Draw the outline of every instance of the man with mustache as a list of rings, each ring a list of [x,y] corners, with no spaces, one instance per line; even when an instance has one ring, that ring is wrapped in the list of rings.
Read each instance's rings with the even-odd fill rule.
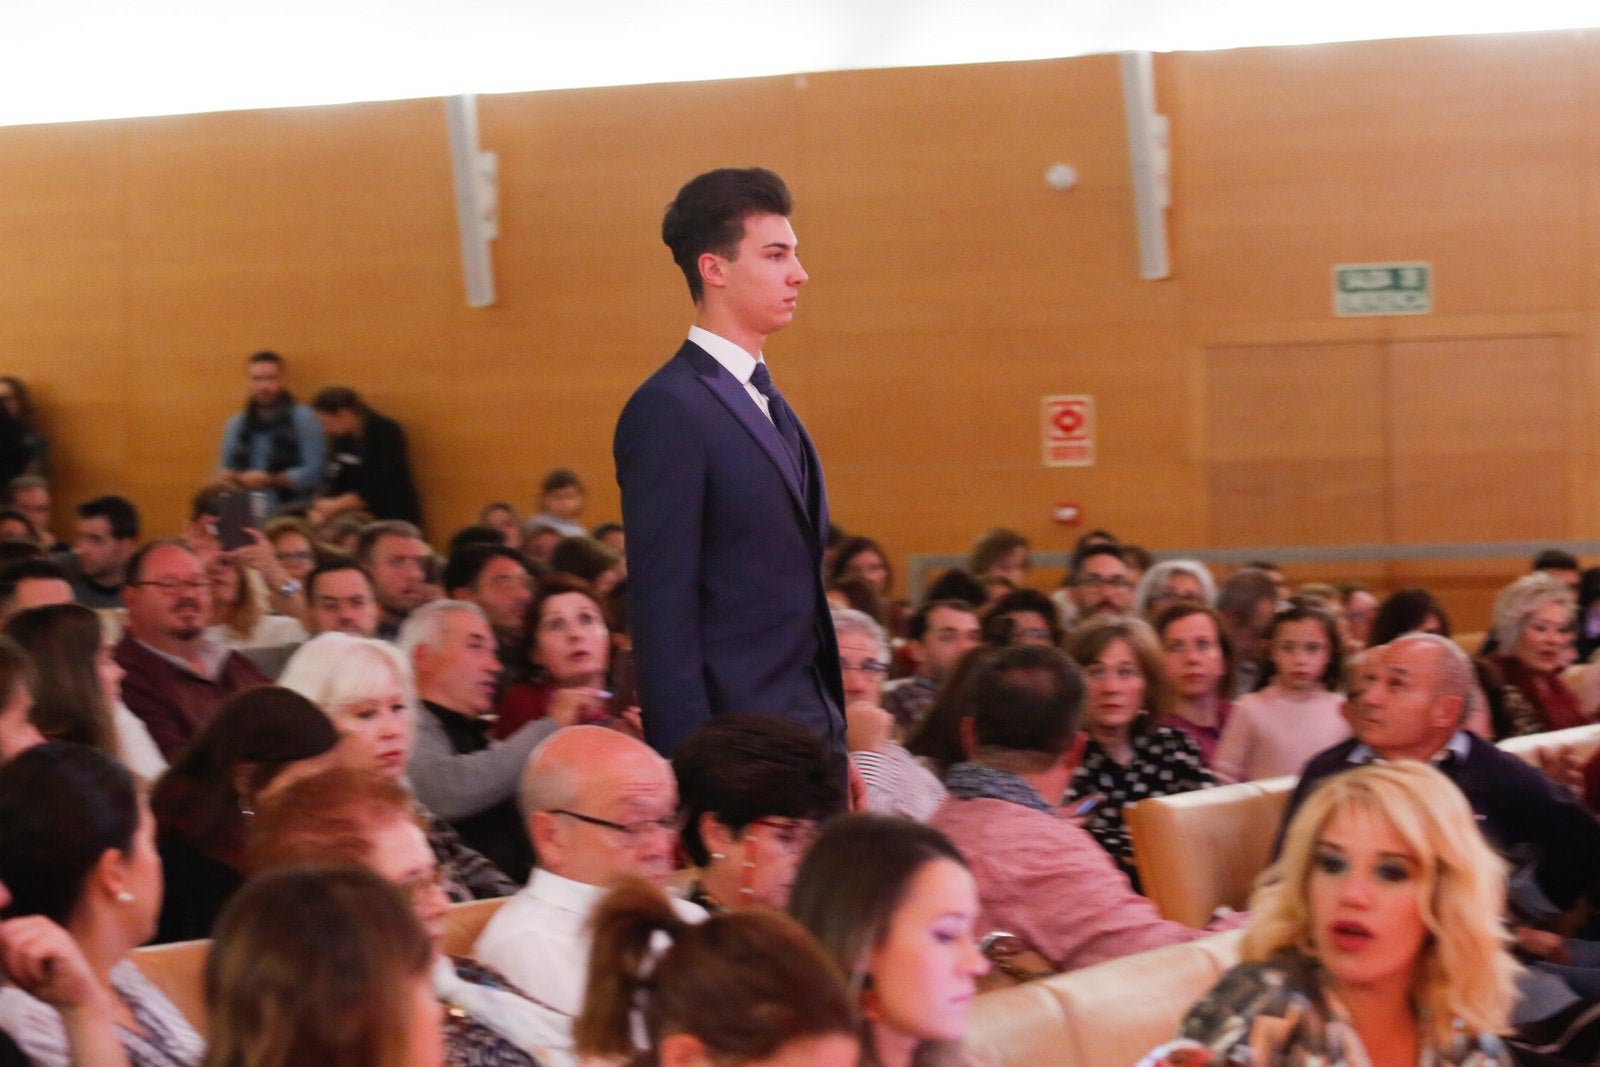
[[[250,660],[203,635],[211,606],[210,583],[200,557],[185,543],[170,540],[153,542],[140,548],[128,561],[123,599],[129,615],[125,634],[114,650],[114,657],[125,672],[121,690],[125,704],[145,723],[162,754],[170,761],[211,718],[222,701],[237,691],[270,682]]]

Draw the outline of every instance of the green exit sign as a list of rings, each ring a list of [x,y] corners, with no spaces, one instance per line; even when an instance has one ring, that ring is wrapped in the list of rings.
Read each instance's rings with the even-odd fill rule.
[[[1335,316],[1344,317],[1427,314],[1432,311],[1433,298],[1430,265],[1424,262],[1335,265],[1333,269],[1333,308]]]

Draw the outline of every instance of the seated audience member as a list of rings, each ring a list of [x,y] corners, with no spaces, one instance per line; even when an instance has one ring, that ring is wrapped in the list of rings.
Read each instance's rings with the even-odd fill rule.
[[[0,539],[0,570],[19,563],[39,561],[45,559],[43,551],[36,543],[16,540]]]
[[[205,983],[209,1039],[205,1067],[307,1067],[318,1065],[361,1067],[436,1067],[444,1061],[440,1006],[430,987],[431,945],[400,891],[368,871],[350,867],[284,869],[250,881],[223,916],[206,962]]]
[[[524,661],[526,679],[508,687],[499,702],[492,736],[508,739],[528,723],[551,715],[564,722],[601,722],[628,709],[626,692],[619,692],[610,678],[613,657],[612,640],[604,610],[592,587],[576,578],[555,572],[542,580],[526,610]]]
[[[1202,762],[1209,768],[1214,759],[1216,747],[1231,710],[1231,702],[1224,696],[1228,684],[1230,651],[1227,646],[1221,619],[1214,609],[1191,603],[1176,603],[1158,612],[1153,623],[1164,654],[1167,675],[1172,688],[1172,705],[1160,719],[1160,724],[1185,732],[1199,746]]]
[[[354,512],[340,515],[316,527],[317,540],[331,551],[355,559],[359,549],[362,531],[376,520],[366,513]]]
[[[1581,564],[1577,557],[1570,553],[1559,549],[1544,549],[1537,553],[1531,562],[1530,574],[1544,574],[1559,581],[1566,586],[1573,595],[1577,596],[1581,575]]]
[[[126,567],[137,548],[140,529],[139,515],[133,504],[119,496],[102,496],[78,505],[76,538],[71,552],[56,557],[66,570],[77,602],[96,609],[123,607],[122,592],[126,578]]]
[[[341,766],[367,771],[404,783],[415,729],[412,716],[415,695],[410,662],[390,643],[330,631],[307,641],[291,658],[279,682],[315,703],[345,738],[338,749]],[[516,891],[517,884],[483,855],[468,847],[445,821],[418,802],[415,809],[446,878],[445,888],[453,901],[503,896]]]
[[[128,1067],[128,1058],[122,1047],[116,1025],[117,1004],[112,994],[96,979],[75,940],[59,925],[39,915],[0,921],[0,971],[8,975],[7,981],[29,996],[57,1012],[63,1024],[65,1061],[79,1067]],[[29,1060],[4,1031],[0,1029],[0,1063],[7,1067],[28,1067]],[[8,906],[11,898],[4,883],[0,881],[0,912]]]
[[[469,602],[443,599],[414,611],[399,634],[398,645],[411,662],[421,703],[416,719],[416,737],[407,769],[420,802],[453,826],[468,845],[491,859],[515,881],[524,881],[534,862],[515,802],[519,779],[533,747],[559,727],[577,721],[577,714],[563,712],[524,725],[502,742],[489,737],[499,669],[494,636],[482,611]]]
[[[887,613],[887,607],[866,581],[858,577],[844,577],[829,582],[824,590],[830,608],[857,611],[881,622]]]
[[[182,1014],[127,957],[154,933],[163,893],[162,867],[155,846],[154,821],[131,774],[111,757],[87,746],[56,742],[34,746],[0,766],[0,869],[12,898],[2,911],[7,941],[18,918],[36,915],[67,930],[97,983],[112,993],[118,1033],[129,1062],[136,1067],[166,1067],[199,1064],[205,1046]],[[66,1064],[67,1036],[58,1011],[14,986],[0,987],[0,1028],[37,1064]]]
[[[1313,755],[1349,736],[1349,728],[1344,715],[1345,700],[1338,690],[1343,676],[1342,644],[1335,621],[1325,610],[1310,603],[1293,602],[1275,616],[1268,635],[1269,661],[1266,687],[1236,699],[1217,746],[1212,768],[1220,780],[1236,782],[1296,774]]]
[[[1210,571],[1200,562],[1189,560],[1171,560],[1155,564],[1147,570],[1139,580],[1133,593],[1132,614],[1151,622],[1162,611],[1174,605],[1187,604],[1210,608],[1216,601],[1216,586]]]
[[[10,618],[4,631],[30,658],[35,668],[31,675],[32,720],[49,739],[90,745],[114,756],[143,780],[152,781],[168,767],[146,725],[126,707],[121,698],[122,668],[116,663],[96,612],[73,602],[29,609]],[[7,669],[17,679],[14,657],[0,654],[0,690],[11,692],[13,687],[5,685]]]
[[[1277,587],[1269,574],[1256,568],[1247,567],[1229,576],[1218,588],[1216,608],[1223,621],[1225,635],[1233,654],[1233,670],[1228,693],[1235,697],[1255,690],[1260,680],[1267,651],[1268,637],[1278,605]]]
[[[883,706],[894,717],[897,732],[908,737],[918,729],[930,710],[940,686],[948,676],[961,656],[982,642],[982,632],[976,609],[970,602],[952,600],[934,600],[926,602],[911,615],[908,626],[908,641],[905,647],[915,667],[915,673],[909,677],[888,683],[884,690]]]
[[[303,620],[306,613],[302,584],[286,568],[266,534],[250,526],[242,529],[249,542],[237,548],[225,549],[220,537],[220,524],[230,496],[238,491],[220,483],[201,488],[192,499],[190,519],[179,538],[199,555],[214,583],[221,585],[223,568],[233,564],[241,575],[238,591],[225,589],[223,598],[235,612],[245,612],[249,603],[261,619],[274,615]],[[279,635],[271,631],[282,624],[268,621],[263,626],[262,639],[270,642]],[[247,618],[230,624],[230,629],[248,639],[252,636],[245,626]]]
[[[1120,545],[1094,544],[1075,554],[1067,580],[1070,600],[1075,608],[1075,619],[1078,624],[1086,623],[1097,615],[1126,616],[1133,610],[1134,581]]]
[[[1414,760],[1434,765],[1466,795],[1483,833],[1502,855],[1523,857],[1511,883],[1511,901],[1517,912],[1532,923],[1545,924],[1569,909],[1600,883],[1600,823],[1569,793],[1522,760],[1461,729],[1466,707],[1472,696],[1474,677],[1469,659],[1452,641],[1432,634],[1410,634],[1370,651],[1367,667],[1375,679],[1360,692],[1350,719],[1356,736],[1316,756],[1307,765],[1288,804],[1284,826],[1324,779],[1374,761]]]
[[[830,583],[847,578],[855,578],[865,583],[881,603],[888,607],[893,618],[883,621],[892,628],[897,617],[903,614],[904,605],[895,603],[892,596],[893,572],[887,556],[875,540],[862,536],[853,536],[843,539],[832,557],[826,576]]]
[[[989,644],[1012,645],[1024,644],[1060,647],[1065,639],[1065,631],[1052,600],[1042,592],[1025,588],[1006,592],[993,602],[983,616],[983,637]]]
[[[595,527],[591,534],[594,539],[617,553],[619,557],[625,559],[625,548],[626,542],[624,526],[618,522],[605,522]]]
[[[75,598],[64,568],[52,560],[37,558],[13,563],[0,570],[0,622],[22,611],[39,606],[73,603]]]
[[[478,524],[496,529],[501,533],[502,541],[506,547],[516,549],[520,547],[522,522],[513,506],[505,502],[497,501],[487,504],[480,512],[477,520]]]
[[[546,475],[541,486],[540,511],[530,522],[542,522],[565,537],[582,537],[588,534],[581,521],[586,496],[584,486],[575,472],[568,468],[561,467],[552,470]]]
[[[959,1050],[977,980],[990,969],[980,947],[980,893],[963,857],[947,837],[926,825],[887,816],[856,814],[830,821],[801,864],[788,909],[822,946],[858,998],[863,1063],[891,1067],[960,1062]],[[936,945],[937,963],[928,953]]]
[[[592,962],[583,1010],[574,1027],[578,1053],[590,1062],[647,1062],[665,1067],[758,1067],[785,1064],[812,1067],[857,1067],[859,1054],[854,1009],[836,966],[791,918],[765,911],[717,914],[698,926],[682,921],[660,889],[633,879],[606,895],[596,912]],[[641,974],[637,962],[654,958],[649,975]]]
[[[1153,904],[1135,891],[1109,855],[1090,834],[1073,823],[1057,802],[1065,794],[1075,769],[1076,741],[1085,690],[1082,672],[1062,653],[1053,649],[1022,647],[1001,650],[972,680],[974,750],[971,761],[954,766],[945,779],[951,795],[930,823],[948,835],[970,864],[982,903],[980,929],[1011,931],[1059,970],[1064,971],[1204,935],[1204,931],[1162,919]]]
[[[524,526],[519,549],[535,570],[541,573],[552,568],[551,561],[555,548],[566,536],[546,519],[536,518],[527,521]]]
[[[870,615],[849,609],[833,609],[832,618],[838,645],[844,687],[848,756],[866,789],[866,807],[870,810],[925,821],[945,798],[945,790],[936,777],[893,738],[893,718],[881,706],[881,687],[888,667],[889,647],[884,631]]]
[[[735,907],[757,906],[780,909],[785,905],[799,863],[819,824],[846,807],[841,775],[819,737],[794,723],[767,716],[729,715],[712,718],[679,748],[672,762],[678,789],[683,848],[698,871],[689,899],[712,913]]]
[[[545,1014],[494,970],[467,958],[446,956],[441,949],[449,903],[435,859],[404,787],[390,778],[341,767],[306,778],[282,790],[261,808],[250,831],[249,867],[256,874],[300,864],[346,864],[363,867],[405,892],[416,918],[433,944],[432,987],[437,1000],[447,1006],[445,1033],[445,1067],[537,1067]]]
[[[217,557],[207,568],[211,578],[211,612],[205,634],[212,640],[236,651],[276,648],[300,643],[308,636],[305,627],[293,616],[265,612],[252,587],[249,568],[240,557],[231,554]]]
[[[969,572],[960,568],[950,568],[933,581],[924,592],[924,603],[945,600],[963,601],[981,608],[988,604],[988,587]]]
[[[1572,593],[1562,581],[1541,572],[1519,578],[1498,593],[1493,607],[1494,633],[1499,651],[1485,658],[1497,675],[1501,707],[1493,725],[1497,737],[1517,736],[1583,725],[1589,721],[1580,706],[1577,695],[1562,681],[1561,671],[1570,662],[1573,646],[1575,603]]]
[[[969,753],[964,723],[972,718],[971,691],[973,678],[998,655],[1001,649],[985,644],[969,651],[960,657],[939,692],[927,716],[918,730],[907,738],[905,743],[907,750],[942,781],[952,767],[967,760]]]
[[[318,634],[335,631],[359,637],[375,637],[379,621],[379,610],[371,582],[364,570],[353,561],[334,559],[319,565],[306,579],[306,592],[311,633]]]
[[[40,474],[24,474],[7,484],[4,496],[4,505],[25,515],[36,529],[41,548],[52,553],[67,548],[51,531],[53,519],[52,497],[49,480]]]
[[[428,567],[433,554],[413,524],[392,520],[372,523],[362,529],[354,556],[369,578],[380,610],[380,619],[376,636],[390,641],[394,638],[406,617],[430,598],[427,587]]]
[[[575,726],[552,735],[533,754],[523,775],[519,796],[538,863],[527,885],[497,911],[476,943],[474,957],[506,975],[520,989],[549,1010],[563,1039],[552,1043],[558,1053],[571,1050],[571,1023],[581,1008],[589,975],[590,921],[607,887],[626,874],[640,875],[661,886],[670,876],[677,839],[676,790],[670,765],[646,745],[619,732],[592,726]],[[706,913],[696,905],[674,900],[672,907],[683,921],[700,922]]]
[[[1001,577],[1018,588],[1024,584],[1031,566],[1030,544],[1026,538],[1015,531],[1004,528],[994,528],[985,533],[974,545],[966,567],[966,572],[980,581]]]
[[[1376,647],[1388,644],[1400,636],[1411,633],[1434,633],[1448,638],[1452,632],[1448,616],[1435,597],[1425,589],[1413,587],[1399,590],[1386,597],[1378,607],[1368,639],[1368,647]]]
[[[603,599],[611,596],[626,575],[625,563],[621,555],[588,536],[565,537],[555,545],[547,561],[551,570],[578,578],[593,586],[598,596]]]
[[[1099,616],[1075,630],[1067,650],[1087,676],[1087,695],[1082,722],[1087,737],[1080,764],[1070,779],[1068,795],[1074,803],[1099,799],[1082,824],[1114,860],[1136,889],[1140,885],[1124,814],[1125,807],[1140,800],[1210,787],[1215,782],[1204,764],[1198,744],[1187,733],[1159,724],[1172,708],[1171,692],[1160,650],[1145,624],[1136,620]]]
[[[1185,1018],[1177,1041],[1154,1052],[1143,1064],[1195,1062],[1232,1063],[1392,1063],[1508,1067],[1513,1059],[1495,1035],[1507,1031],[1517,966],[1504,947],[1505,866],[1485,844],[1460,793],[1440,773],[1414,761],[1354,770],[1314,793],[1290,825],[1282,856],[1259,883],[1241,945],[1241,960]],[[1213,1058],[1184,1059],[1181,1050]]]
[[[246,829],[256,807],[286,785],[333,765],[341,738],[334,726],[311,701],[285,688],[265,686],[243,691],[226,700],[215,717],[179,755],[151,794],[151,808],[158,827],[157,845],[168,884],[157,929],[157,941],[167,942],[208,938],[222,907],[243,882]]]
[[[327,438],[327,463],[322,475],[322,485],[307,515],[311,523],[320,524],[343,512],[365,512],[380,520],[396,520],[422,525],[421,509],[410,466],[406,436],[399,423],[370,409],[354,389],[335,386],[321,389],[311,404]]]
[[[459,529],[451,536],[445,552],[447,560],[465,549],[472,548],[513,547],[504,545],[504,538],[500,531],[493,526],[474,524]]]
[[[121,691],[130,710],[146,724],[155,743],[169,761],[212,718],[221,702],[237,691],[268,682],[264,673],[247,658],[206,637],[204,627],[209,616],[211,584],[198,555],[181,541],[156,541],[141,548],[129,559],[124,596],[128,617],[126,630],[113,655],[125,672]]]
[[[37,546],[39,542],[39,534],[37,529],[29,518],[21,512],[10,508],[0,508],[0,540],[11,540],[20,541]]]
[[[1577,597],[1576,626],[1576,653],[1579,662],[1588,662],[1600,645],[1600,567],[1589,567],[1582,572]]]
[[[443,582],[446,595],[453,599],[473,603],[481,609],[493,630],[503,687],[507,679],[520,678],[525,662],[522,653],[527,610],[534,593],[534,579],[520,553],[502,546],[480,546],[453,551],[444,570]]]
[[[0,765],[25,750],[43,742],[45,738],[32,718],[32,687],[38,683],[28,655],[8,638],[0,638],[0,691],[5,695],[0,701]]]
[[[1376,619],[1379,602],[1376,596],[1363,584],[1345,581],[1337,586],[1347,644],[1347,652],[1358,652],[1371,644],[1372,629]]]
[[[12,375],[0,377],[0,406],[21,431],[21,445],[26,458],[22,470],[23,474],[43,477],[49,474],[49,442],[39,428],[30,393],[22,379]]]
[[[263,532],[277,560],[288,577],[304,586],[310,574],[321,561],[313,528],[307,521],[296,516],[283,515],[267,522]]]

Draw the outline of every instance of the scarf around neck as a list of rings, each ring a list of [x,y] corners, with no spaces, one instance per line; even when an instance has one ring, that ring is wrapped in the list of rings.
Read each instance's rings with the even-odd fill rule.
[[[945,784],[951,796],[961,799],[994,799],[1016,804],[1049,814],[1055,814],[1057,809],[1048,804],[1035,788],[1018,775],[971,762],[954,765],[948,773]]]

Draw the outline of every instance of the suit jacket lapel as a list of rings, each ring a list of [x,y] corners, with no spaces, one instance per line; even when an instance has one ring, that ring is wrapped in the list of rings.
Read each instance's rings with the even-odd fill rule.
[[[714,359],[696,345],[686,342],[679,354],[688,359],[695,369],[700,381],[716,396],[754,439],[777,468],[802,515],[810,522],[811,516],[806,504],[806,496],[788,449],[777,429],[760,410],[741,384]],[[802,438],[809,449],[809,443],[801,427]]]

